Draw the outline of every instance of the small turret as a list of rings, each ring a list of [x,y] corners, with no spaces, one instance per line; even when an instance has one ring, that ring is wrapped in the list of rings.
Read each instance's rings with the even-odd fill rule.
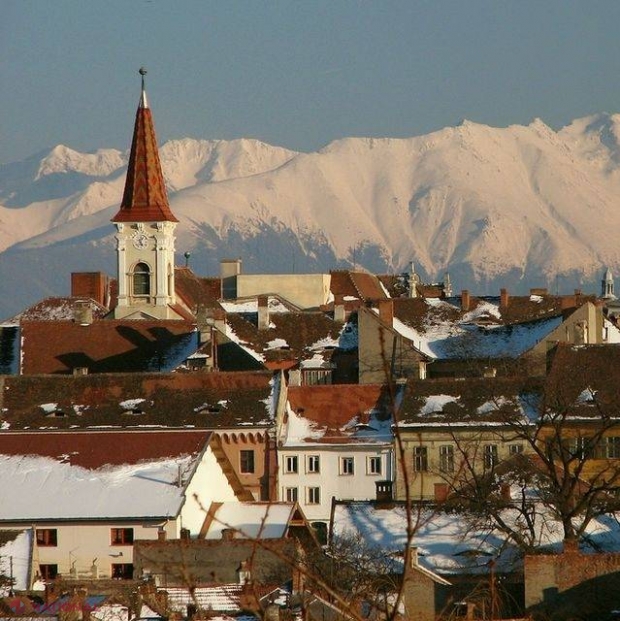
[[[614,292],[614,281],[612,273],[610,268],[608,267],[606,271],[603,279],[601,282],[602,286],[601,293],[601,297],[604,299],[616,299]]]

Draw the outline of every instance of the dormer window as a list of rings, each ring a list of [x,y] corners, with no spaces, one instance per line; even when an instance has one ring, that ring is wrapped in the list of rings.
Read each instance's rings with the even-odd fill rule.
[[[150,269],[148,265],[143,262],[136,263],[133,273],[133,295],[138,296],[150,296]]]

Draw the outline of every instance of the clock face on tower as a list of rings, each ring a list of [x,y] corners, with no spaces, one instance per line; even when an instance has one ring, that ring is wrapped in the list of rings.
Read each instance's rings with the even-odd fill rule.
[[[138,232],[132,236],[132,243],[135,248],[140,250],[145,249],[148,245],[148,237],[144,233]]]

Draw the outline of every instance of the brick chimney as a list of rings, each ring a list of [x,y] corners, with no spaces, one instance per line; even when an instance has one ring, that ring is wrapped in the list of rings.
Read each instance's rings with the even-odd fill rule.
[[[500,307],[503,308],[507,308],[509,304],[509,294],[507,290],[508,289],[502,288],[500,291]]]
[[[345,323],[345,309],[344,300],[342,295],[336,295],[334,301],[334,314],[333,318],[335,323]]]
[[[394,313],[393,308],[393,299],[383,299],[378,301],[379,316],[381,320],[387,324],[387,325],[392,326],[393,324]]]
[[[268,296],[258,296],[257,300],[258,306],[258,330],[265,330],[269,328],[270,321],[269,317]]]
[[[468,290],[462,290],[461,295],[461,308],[463,312],[468,312],[470,307],[470,294]]]

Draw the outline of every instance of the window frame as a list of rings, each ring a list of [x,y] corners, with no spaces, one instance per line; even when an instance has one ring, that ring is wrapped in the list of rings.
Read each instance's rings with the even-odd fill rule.
[[[306,489],[306,504],[315,506],[321,504],[321,490],[320,486],[308,486]]]
[[[114,527],[110,529],[110,536],[111,546],[132,546],[134,542],[134,527]]]
[[[454,473],[455,469],[454,454],[454,446],[450,444],[439,445],[439,468],[440,472],[448,474],[450,473]]]
[[[134,563],[112,563],[111,568],[110,575],[112,579],[121,580],[133,580],[134,567]]]
[[[355,460],[353,456],[341,456],[340,459],[340,467],[339,474],[342,476],[354,476],[355,472]]]
[[[294,486],[295,487],[285,487],[283,491],[284,491],[283,497],[286,502],[298,502],[299,495],[298,491],[298,487]]]
[[[58,573],[58,564],[52,563],[44,563],[38,565],[38,571],[40,576],[43,581],[49,581],[53,580],[57,577]]]
[[[383,461],[381,456],[368,456],[367,461],[367,474],[370,476],[381,476],[383,472]],[[376,464],[378,466],[373,466],[372,464]]]
[[[490,443],[483,445],[483,464],[485,470],[491,470],[497,466],[499,462],[499,454],[498,445]]]
[[[40,547],[58,547],[58,533],[56,528],[36,528],[36,534],[35,534],[37,546]]]
[[[413,447],[413,457],[412,464],[413,472],[428,472],[428,446],[421,445]]]
[[[255,453],[254,449],[241,449],[239,455],[239,470],[241,474],[255,474],[256,470],[255,457]],[[250,464],[247,460],[249,460]]]
[[[320,466],[320,455],[316,454],[306,455],[306,474],[320,474],[321,471]]]
[[[151,277],[152,271],[150,266],[145,261],[141,260],[135,264],[132,270],[132,297],[147,298],[151,296]]]
[[[284,464],[283,462],[284,470],[284,474],[299,474],[299,462],[298,455],[284,455]]]

